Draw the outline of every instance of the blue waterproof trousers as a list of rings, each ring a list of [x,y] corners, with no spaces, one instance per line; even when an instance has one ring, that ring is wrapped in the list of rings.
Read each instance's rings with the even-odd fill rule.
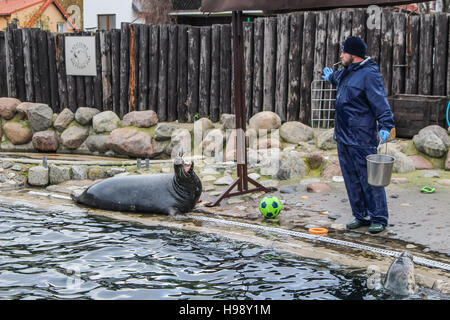
[[[348,145],[338,142],[338,156],[347,192],[353,215],[357,220],[364,221],[370,220],[373,223],[379,223],[386,227],[388,223],[388,212],[386,196],[384,187],[375,187],[368,184],[367,171],[367,165],[366,156],[377,153],[376,147],[361,147]]]

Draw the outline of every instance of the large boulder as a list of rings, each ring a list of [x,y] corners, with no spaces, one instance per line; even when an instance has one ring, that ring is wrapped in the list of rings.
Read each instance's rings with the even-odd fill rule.
[[[78,108],[75,114],[75,120],[80,124],[84,126],[90,124],[90,123],[95,115],[99,114],[100,112],[98,109],[94,108],[85,107],[82,107]]]
[[[258,135],[262,133],[266,130],[268,131],[280,128],[281,124],[281,120],[279,116],[275,113],[270,111],[263,111],[254,115],[249,121],[249,128],[254,129],[257,133]],[[260,130],[264,130],[261,133]]]
[[[220,117],[220,122],[222,123],[223,127],[225,130],[230,129],[235,129],[236,127],[236,116],[233,114],[229,114],[223,113]]]
[[[131,126],[144,128],[148,128],[153,126],[157,124],[158,122],[158,118],[156,112],[152,110],[149,110],[145,111],[134,111],[127,114],[123,117],[122,126],[126,127],[127,126]]]
[[[314,138],[314,130],[310,127],[300,122],[295,121],[291,121],[283,124],[280,128],[280,135],[286,142],[298,144],[300,142],[305,142],[310,140]]]
[[[54,123],[53,122],[53,127],[57,130],[61,132],[65,130],[70,123],[75,119],[75,117],[73,113],[70,109],[66,108],[57,116],[57,117]]]
[[[338,158],[330,158],[324,167],[321,172],[321,177],[327,179],[331,179],[336,176],[342,176],[342,172],[340,166],[340,164]]]
[[[218,153],[222,152],[223,151],[224,143],[224,134],[221,129],[214,129],[208,132],[208,133],[200,145],[203,155],[210,157],[214,156]]]
[[[206,136],[210,130],[214,128],[214,126],[211,120],[207,118],[200,118],[200,119],[194,122],[194,139],[199,143],[201,143]]]
[[[49,169],[41,166],[37,166],[29,169],[28,174],[28,184],[32,186],[38,186],[42,187],[43,186],[47,186],[49,182]]]
[[[112,132],[114,130],[118,128],[120,123],[120,119],[114,112],[110,111],[104,111],[94,116],[92,120],[93,128],[96,133]]]
[[[7,120],[12,119],[16,113],[16,109],[17,107],[21,102],[20,100],[13,98],[0,98],[0,117],[1,117]]]
[[[61,141],[63,146],[69,149],[73,150],[79,148],[82,144],[87,138],[89,134],[89,128],[85,127],[80,127],[76,125],[72,125],[64,131],[61,135]]]
[[[177,127],[165,123],[161,123],[159,124],[158,124],[155,130],[155,140],[159,141],[163,141],[170,140],[174,131],[177,130]]]
[[[92,152],[106,153],[109,150],[107,146],[108,135],[90,135],[86,140],[85,142],[89,150]]]
[[[50,184],[59,184],[69,180],[71,180],[71,168],[67,167],[63,167],[54,165],[50,165],[49,168],[49,176]]]
[[[192,151],[192,140],[190,132],[186,129],[178,129],[173,132],[170,144],[166,147],[165,153],[173,158],[174,158],[180,154],[183,154],[187,156],[191,155]]]
[[[308,164],[310,169],[315,170],[319,168],[322,164],[324,160],[324,158],[322,154],[316,152],[316,153],[307,154],[309,155],[306,157],[306,161]]]
[[[59,146],[59,143],[57,135],[54,131],[47,130],[49,131],[41,131],[34,134],[32,138],[33,146],[36,150],[43,152],[56,152]]]
[[[428,169],[432,169],[433,167],[432,163],[423,157],[419,155],[413,155],[408,157],[413,161],[415,168],[419,170],[423,169],[428,170]]]
[[[29,102],[23,102],[17,106],[16,109],[17,113],[20,115],[20,119],[23,120],[27,119],[27,110],[30,106],[34,104],[35,103]]]
[[[154,157],[154,154],[152,144],[152,138],[147,134],[131,128],[123,128],[112,131],[108,138],[106,143],[106,147],[111,150],[118,154],[130,156],[134,157],[149,158]]]
[[[323,150],[327,150],[336,149],[337,147],[337,143],[335,139],[334,138],[334,129],[330,129],[325,131],[318,135],[317,140],[317,147]]]
[[[280,152],[275,149],[271,149],[267,151],[262,151],[259,155],[261,160],[260,164],[261,168],[260,171],[261,175],[271,176],[274,179],[285,180],[303,177],[306,173],[306,167],[301,157],[300,153],[295,151],[285,152]]]
[[[398,173],[406,173],[415,171],[415,166],[414,161],[403,153],[388,145],[387,152],[388,155],[393,156],[396,160],[394,163],[393,168],[393,172]],[[385,148],[381,146],[380,146],[380,148]]]
[[[5,134],[11,142],[15,145],[20,145],[25,144],[31,141],[32,137],[32,132],[30,128],[25,124],[18,122],[11,121],[11,122],[6,123],[3,128]]]
[[[446,130],[437,126],[429,126],[419,131],[419,133],[413,137],[413,141],[415,146],[417,150],[426,154],[431,157],[436,158],[441,158],[446,154],[448,146],[450,146],[450,142],[447,135]],[[442,131],[438,129],[444,130]]]
[[[29,123],[32,130],[34,132],[44,131],[51,127],[53,123],[53,111],[48,105],[44,104],[40,104],[36,103],[28,107],[26,111]]]

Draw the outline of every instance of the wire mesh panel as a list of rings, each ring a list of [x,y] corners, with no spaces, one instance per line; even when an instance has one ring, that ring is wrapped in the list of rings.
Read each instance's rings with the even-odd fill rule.
[[[322,80],[314,80],[311,84],[311,124],[312,128],[330,128],[334,127],[334,116],[335,107],[336,89],[330,82]]]

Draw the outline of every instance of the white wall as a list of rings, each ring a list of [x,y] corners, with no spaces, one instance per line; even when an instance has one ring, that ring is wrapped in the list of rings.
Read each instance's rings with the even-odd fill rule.
[[[91,30],[91,28],[97,28],[98,24],[97,15],[100,14],[116,14],[116,28],[120,29],[122,22],[127,22],[131,23],[137,18],[133,16],[132,4],[132,0],[84,0],[83,19],[84,17],[84,28]],[[140,21],[134,21],[137,23]]]

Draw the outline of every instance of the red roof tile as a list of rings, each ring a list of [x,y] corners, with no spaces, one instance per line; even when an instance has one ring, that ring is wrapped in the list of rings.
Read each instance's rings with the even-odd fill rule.
[[[44,0],[0,0],[0,15],[10,15],[15,12],[29,7],[44,2]]]

